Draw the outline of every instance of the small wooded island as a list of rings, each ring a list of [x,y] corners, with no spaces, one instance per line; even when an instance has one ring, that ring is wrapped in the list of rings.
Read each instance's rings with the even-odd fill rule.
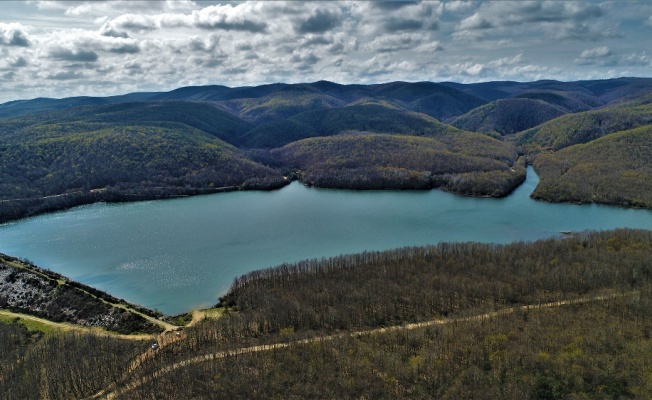
[[[652,398],[652,384],[647,374],[652,354],[652,232],[624,230],[569,234],[561,238],[505,245],[451,243],[351,255],[284,265],[239,277],[214,308],[171,317],[134,305],[7,254],[0,257],[0,398],[21,398],[449,398],[553,399],[568,398]],[[494,82],[477,84],[396,82],[374,85],[342,85],[326,81],[233,88],[221,86],[187,87],[164,93],[139,93],[103,98],[38,99],[0,104],[0,222],[99,201],[122,202],[239,190],[272,190],[294,180],[323,188],[424,190],[439,189],[470,196],[505,197],[524,181],[526,164],[533,164],[541,180],[532,197],[547,201],[609,204],[652,209],[652,79],[621,78],[578,82]]]

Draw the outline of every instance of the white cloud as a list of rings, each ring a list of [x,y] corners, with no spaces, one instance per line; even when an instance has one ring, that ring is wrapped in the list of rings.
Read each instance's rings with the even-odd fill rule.
[[[626,69],[630,75],[652,76],[646,24],[652,26],[652,6],[626,2],[611,6],[598,0],[576,1],[409,1],[405,2],[335,1],[233,1],[63,1],[27,2],[3,6],[3,21],[0,25],[0,102],[24,97],[115,94],[138,90],[165,90],[191,84],[255,85],[280,81],[297,82],[325,79],[348,83],[396,80],[448,80],[470,82],[497,79],[523,80],[544,78],[565,79],[607,75],[611,69],[620,74]],[[33,12],[20,20],[16,10]]]
[[[150,15],[136,14],[123,14],[108,22],[109,27],[118,31],[150,31],[167,28],[197,28],[207,30],[243,31],[255,33],[267,31],[267,23],[255,16],[257,7],[249,3],[243,3],[235,6],[229,5],[216,5],[207,7],[187,13],[166,13]]]
[[[162,12],[189,11],[197,8],[196,2],[188,0],[145,1],[122,0],[92,1],[67,0],[61,1],[37,1],[36,3],[39,9],[46,10],[62,10],[66,16],[77,17],[112,16],[127,13],[143,13]]]
[[[609,48],[605,46],[600,46],[602,47],[598,47],[590,49],[585,50],[580,54],[579,58],[582,59],[589,59],[605,57],[609,56],[612,54],[610,49]]]
[[[380,36],[365,45],[364,48],[369,51],[382,53],[391,52],[395,52],[401,50],[406,50],[415,48],[422,44],[427,38],[421,34],[414,34],[404,33],[397,35],[386,35]]]
[[[490,1],[482,3],[474,13],[460,22],[453,33],[453,39],[469,41],[483,39],[490,35],[496,36],[519,35],[530,38],[536,31],[541,37],[554,38],[560,40],[598,40],[602,38],[614,38],[623,36],[616,24],[607,24],[603,22],[609,7],[590,2],[564,1]]]
[[[578,58],[577,57],[574,61],[575,64],[584,66],[588,65],[611,66],[617,65],[617,61],[612,57],[612,51],[608,47],[604,46],[600,46],[582,51]]]
[[[450,1],[448,2],[441,3],[446,11],[453,12],[458,12],[467,10],[474,7],[474,2],[472,1]]]
[[[464,19],[459,23],[458,28],[460,30],[470,30],[487,29],[492,27],[492,24],[478,13],[476,13],[471,16]]]
[[[27,34],[26,29],[22,24],[16,23],[10,23],[8,24],[0,22],[0,45],[26,47],[30,46],[31,43],[29,39]]]
[[[652,67],[652,56],[646,51],[637,52],[628,54],[623,56],[619,62],[620,65],[631,66]]]
[[[493,67],[502,67],[510,65],[519,64],[523,62],[524,62],[522,53],[521,53],[511,57],[505,57],[489,62],[489,64]]]

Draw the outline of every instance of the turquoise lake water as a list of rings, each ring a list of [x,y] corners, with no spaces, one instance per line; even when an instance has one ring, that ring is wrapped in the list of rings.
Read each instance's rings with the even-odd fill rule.
[[[325,257],[348,253],[436,243],[444,241],[473,241],[503,243],[525,240],[534,240],[558,235],[563,231],[601,230],[622,227],[652,229],[652,211],[593,205],[549,204],[528,198],[539,179],[530,167],[526,182],[506,199],[467,198],[439,191],[354,191],[306,188],[297,181],[280,190],[271,192],[233,192],[179,199],[119,204],[95,204],[0,225],[0,252],[23,258],[129,301],[170,314],[175,314],[215,304],[237,276],[249,271],[303,259]]]

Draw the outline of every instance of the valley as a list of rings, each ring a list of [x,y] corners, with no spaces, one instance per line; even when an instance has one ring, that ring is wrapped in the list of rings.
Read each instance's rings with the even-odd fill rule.
[[[361,189],[440,189],[471,196],[505,197],[524,180],[524,164],[533,162],[545,185],[534,195],[538,199],[649,208],[649,167],[637,164],[649,158],[649,135],[642,131],[636,140],[600,141],[600,152],[613,155],[611,159],[573,168],[573,173],[562,177],[579,156],[579,148],[607,135],[636,136],[630,130],[650,126],[649,98],[651,79],[621,78],[604,81],[559,82],[555,81],[448,84],[395,82],[375,85],[342,85],[325,81],[302,84],[279,84],[234,88],[219,86],[186,87],[164,93],[143,93],[107,98],[39,99],[1,104],[0,112],[0,222],[99,201],[118,202],[176,197],[242,189],[270,190],[280,188],[293,179],[319,187]],[[624,187],[608,188],[616,180],[622,181]],[[600,172],[590,180],[587,168]]]
[[[594,81],[493,82],[470,84],[428,82],[342,85],[326,81],[246,87],[200,86],[119,96],[29,100],[0,104],[0,251],[6,252],[0,264],[0,385],[3,398],[179,398],[314,398],[648,398],[652,389],[644,374],[650,359],[651,262],[652,144],[651,79],[620,78]]]

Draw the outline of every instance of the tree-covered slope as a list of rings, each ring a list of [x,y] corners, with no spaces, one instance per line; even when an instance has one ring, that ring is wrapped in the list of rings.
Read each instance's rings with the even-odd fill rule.
[[[486,103],[485,101],[473,95],[457,89],[440,84],[429,82],[405,83],[407,82],[395,82],[391,83],[374,86],[374,95],[383,98],[399,101],[401,107],[407,110],[423,113],[439,120],[445,120],[465,113],[470,110]]]
[[[514,134],[563,115],[567,112],[559,107],[540,100],[524,98],[511,98],[498,100],[474,109],[465,114],[454,119],[451,124],[461,129],[484,133],[495,137]]]
[[[154,122],[149,125],[134,125],[86,122],[85,121],[31,125],[0,136],[0,200],[0,216],[4,220],[49,209],[65,208],[73,205],[101,200],[153,198],[215,190],[215,188],[245,185],[252,187],[277,187],[285,182],[278,172],[249,160],[240,150],[205,132],[177,123],[167,127]]]
[[[432,137],[460,131],[456,128],[446,125],[427,115],[401,110],[386,104],[366,103],[340,108],[315,110],[298,114],[286,120],[261,125],[246,133],[241,140],[244,145],[255,148],[272,148],[279,147],[297,140],[318,136],[329,136],[348,131],[363,131],[383,133],[393,133],[420,136],[428,136]]]
[[[609,134],[634,128],[652,123],[652,104],[637,106],[627,106],[613,107],[573,114],[565,115],[523,132],[516,137],[516,143],[536,151],[537,148],[557,150],[576,144],[586,143]]]
[[[517,155],[515,149],[509,145],[489,138],[468,137],[476,134],[462,133],[441,139],[400,135],[391,135],[364,133],[350,134],[306,139],[294,142],[272,152],[282,163],[299,171],[301,181],[307,184],[321,187],[363,189],[428,189],[436,187],[464,194],[486,196],[505,196],[523,181],[525,174],[523,166],[515,166]]]
[[[547,103],[558,107],[569,113],[587,111],[604,105],[604,102],[595,96],[579,92],[557,91],[551,90],[547,91],[533,90],[519,94],[514,98],[524,98],[543,101]]]
[[[103,97],[90,97],[86,96],[65,98],[61,99],[42,98],[38,98],[30,100],[21,100],[11,101],[0,105],[0,118],[9,118],[38,113],[90,105],[98,105],[131,102],[138,102],[147,101],[156,94],[153,93],[132,93],[124,95]]]
[[[90,129],[94,127],[139,126],[155,126],[164,128],[191,127],[202,131],[233,144],[239,135],[251,129],[252,125],[228,113],[206,103],[200,103],[185,101],[156,101],[154,102],[124,103],[95,106],[87,106],[31,115],[20,118],[0,120],[0,136],[22,129],[47,124],[76,124],[85,123]]]
[[[286,91],[281,91],[268,96],[253,98],[246,98],[214,102],[215,106],[233,114],[244,120],[256,125],[285,119],[300,113],[317,109],[340,107],[345,106],[345,102],[336,98],[324,94],[316,93],[297,93]]]
[[[540,177],[540,182],[532,196],[537,199],[559,202],[599,203],[633,207],[652,208],[652,124],[631,130],[611,134],[585,144],[574,145],[551,154],[541,153],[535,160],[534,165]]]

